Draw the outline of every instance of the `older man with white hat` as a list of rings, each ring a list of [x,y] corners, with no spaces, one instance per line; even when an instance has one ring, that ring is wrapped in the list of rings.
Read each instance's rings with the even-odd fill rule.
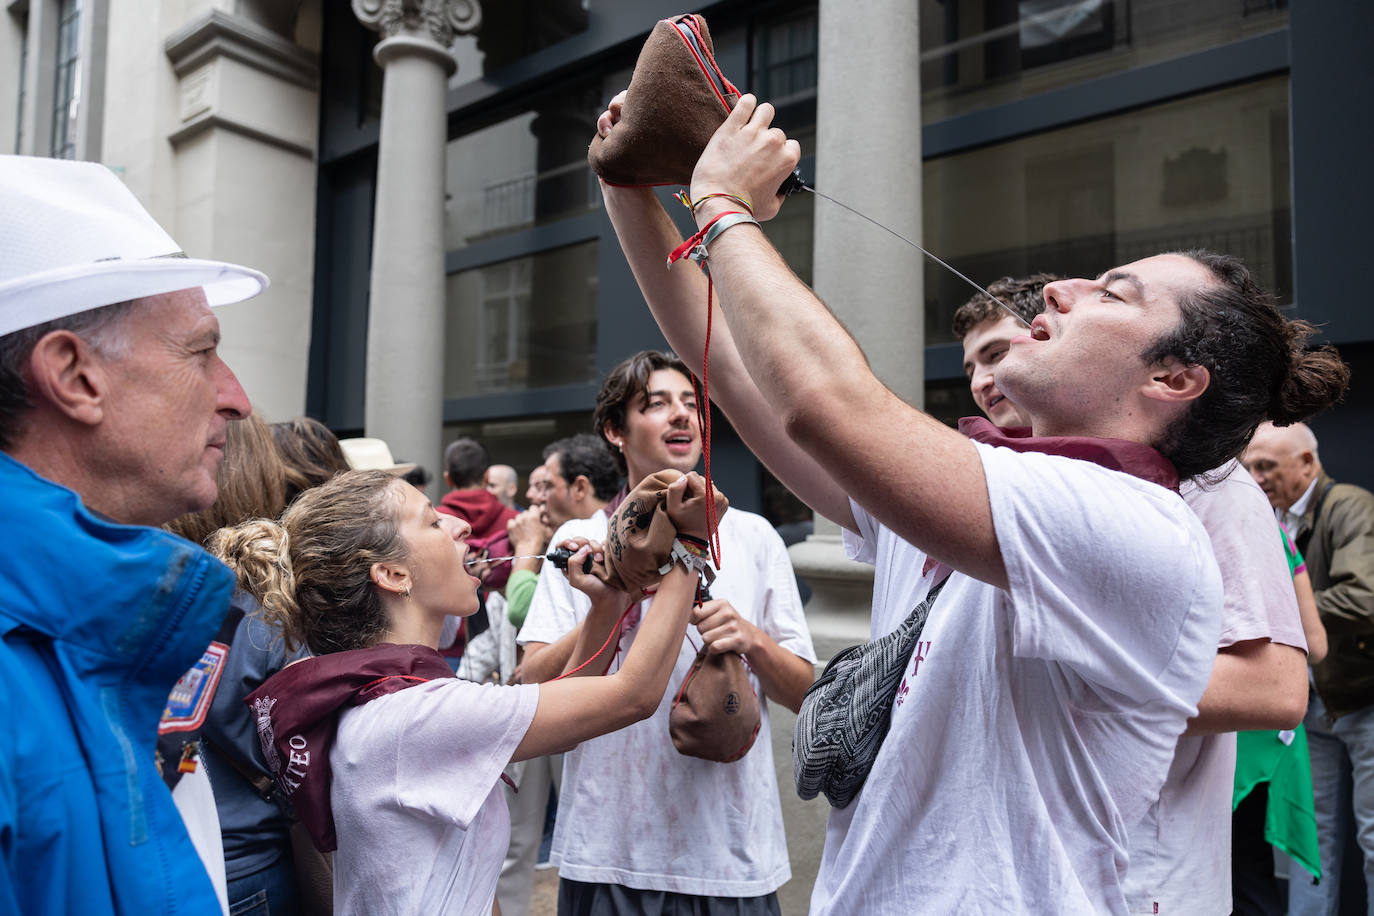
[[[201,656],[225,613],[233,579],[227,569],[197,547],[151,527],[213,503],[228,422],[252,410],[235,376],[216,354],[220,328],[211,307],[250,298],[267,286],[263,274],[235,265],[188,258],[111,172],[94,164],[0,155],[0,492],[0,680],[0,725],[8,739],[0,749],[0,913],[204,913],[219,910],[217,895],[153,762],[158,721],[172,684]]]

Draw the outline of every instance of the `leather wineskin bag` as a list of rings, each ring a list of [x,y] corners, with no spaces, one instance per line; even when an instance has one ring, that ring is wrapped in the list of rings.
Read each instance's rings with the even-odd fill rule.
[[[715,60],[709,31],[702,16],[690,14],[659,21],[651,32],[637,60],[624,103],[621,119],[608,138],[593,137],[588,156],[591,169],[609,184],[622,186],[687,185],[704,148],[738,101],[740,93],[722,74]]]
[[[711,656],[704,645],[699,651],[672,705],[669,723],[671,739],[680,754],[723,763],[730,763],[742,758],[752,747],[761,726],[760,704],[742,657],[734,651]]]

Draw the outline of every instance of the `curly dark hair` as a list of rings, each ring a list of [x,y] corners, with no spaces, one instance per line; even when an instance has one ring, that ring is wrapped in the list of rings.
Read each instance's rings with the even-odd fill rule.
[[[1348,385],[1350,371],[1332,345],[1311,349],[1306,342],[1318,330],[1306,321],[1284,319],[1271,295],[1259,287],[1242,261],[1232,256],[1199,249],[1175,252],[1206,267],[1218,282],[1182,296],[1178,302],[1182,317],[1175,329],[1156,340],[1141,356],[1151,366],[1171,358],[1208,369],[1210,379],[1207,389],[1162,435],[1155,447],[1173,462],[1182,478],[1197,476],[1220,466],[1242,452],[1260,423],[1267,419],[1282,427],[1305,420],[1339,400]]]
[[[1021,278],[1003,277],[987,285],[987,291],[1014,310],[1024,321],[1029,322],[1044,310],[1043,288],[1046,284],[1063,278],[1057,275],[1048,273],[1037,273]],[[976,326],[990,319],[999,318],[1007,313],[993,299],[980,291],[956,310],[952,320],[952,330],[956,340],[961,340]]]
[[[609,371],[597,395],[593,419],[593,430],[599,436],[606,438],[608,427],[621,431],[625,430],[626,416],[630,402],[645,389],[653,372],[665,369],[675,370],[690,380],[694,378],[685,363],[670,351],[643,350],[632,355]],[[621,476],[627,474],[628,470],[624,455],[612,446],[611,450]]]
[[[543,455],[546,460],[552,455],[558,454],[561,474],[566,483],[572,483],[579,476],[586,476],[597,500],[610,501],[622,487],[622,478],[610,448],[604,438],[586,432],[554,441],[544,449]]]

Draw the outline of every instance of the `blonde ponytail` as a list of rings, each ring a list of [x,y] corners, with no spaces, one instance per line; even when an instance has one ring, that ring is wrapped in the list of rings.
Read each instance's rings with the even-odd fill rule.
[[[261,617],[272,627],[282,634],[288,652],[294,652],[299,645],[307,642],[302,610],[296,599],[294,578],[289,558],[290,539],[286,529],[276,522],[265,519],[253,519],[234,527],[220,529],[211,536],[207,547],[234,571],[240,588],[253,596],[261,606]]]

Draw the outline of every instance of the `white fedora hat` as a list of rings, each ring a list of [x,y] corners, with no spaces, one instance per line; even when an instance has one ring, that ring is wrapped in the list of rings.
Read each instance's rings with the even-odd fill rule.
[[[253,297],[267,287],[267,277],[256,270],[222,262],[188,258],[110,170],[96,163],[4,155],[0,157],[0,336],[105,305],[191,288],[203,288],[210,307],[227,304]]]
[[[386,471],[398,476],[406,474],[417,466],[415,462],[405,463],[396,463],[388,446],[384,440],[376,438],[349,438],[338,440],[345,458],[353,470],[375,470]]]

